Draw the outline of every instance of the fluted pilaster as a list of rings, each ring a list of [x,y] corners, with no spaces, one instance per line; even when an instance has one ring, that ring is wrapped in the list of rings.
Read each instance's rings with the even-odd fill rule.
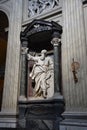
[[[66,110],[73,111],[85,111],[87,106],[87,70],[87,64],[86,59],[87,61],[86,48],[85,39],[84,30],[83,13],[82,4],[82,0],[63,0],[63,36],[62,53],[62,65],[63,87],[63,91],[66,101]],[[74,61],[78,62],[80,66],[78,70],[76,70],[77,72],[76,77],[77,75],[78,80],[77,84],[76,82],[75,84],[74,77],[72,70],[71,65],[73,61],[73,57],[74,59]]]
[[[19,76],[19,68],[20,52],[20,33],[21,29],[22,13],[22,0],[12,0],[12,9],[10,17],[9,28],[8,44],[7,51],[6,67],[5,76],[5,80],[4,87],[3,98],[2,107],[2,111],[9,112],[14,112],[15,114],[17,107],[17,100],[18,92]]]

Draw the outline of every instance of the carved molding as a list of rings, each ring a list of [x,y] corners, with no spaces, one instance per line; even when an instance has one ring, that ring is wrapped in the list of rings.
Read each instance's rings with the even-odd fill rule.
[[[52,10],[50,9],[57,7],[55,6],[59,6],[59,0],[28,0],[29,5],[28,10],[28,17],[31,17],[37,14],[40,14],[49,10]]]

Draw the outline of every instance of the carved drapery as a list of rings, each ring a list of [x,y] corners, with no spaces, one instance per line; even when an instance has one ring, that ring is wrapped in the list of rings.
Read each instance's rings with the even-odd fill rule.
[[[59,6],[59,0],[28,0],[29,4],[28,11],[28,17],[31,17],[37,14],[40,14],[49,10],[57,6]]]
[[[53,58],[52,56],[48,56],[47,54],[47,50],[43,49],[45,50],[42,50],[40,55],[36,54],[37,55],[33,56],[29,53],[27,54],[27,58],[29,62],[31,62],[29,65],[30,67],[29,73],[30,72],[28,77],[30,77],[29,80],[29,84],[31,81],[31,85],[30,85],[33,89],[33,95],[30,96],[33,96],[35,100],[37,98],[43,98],[41,99],[52,97],[54,93],[53,94],[54,88],[53,90],[54,86],[54,82],[53,84],[54,80],[52,79],[54,79],[54,75],[53,70],[54,70],[53,65]],[[33,61],[33,65],[31,67],[32,62]]]

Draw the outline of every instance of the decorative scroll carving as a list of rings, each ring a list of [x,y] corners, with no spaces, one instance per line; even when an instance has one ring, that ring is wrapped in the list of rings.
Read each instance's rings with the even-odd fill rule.
[[[48,90],[50,87],[50,82],[53,87],[52,83],[54,82],[52,82],[53,74],[53,62],[51,57],[46,57],[47,50],[46,52],[46,50],[42,50],[41,52],[41,56],[31,56],[30,54],[26,55],[28,56],[28,60],[33,60],[35,62],[31,71],[30,75],[29,75],[32,79],[32,81],[35,81],[34,93],[34,97],[38,97],[47,98],[48,96]]]
[[[59,0],[27,0],[29,1],[28,14],[29,17],[34,16],[34,15],[39,14],[46,11],[47,10],[54,8],[54,7],[59,5]]]

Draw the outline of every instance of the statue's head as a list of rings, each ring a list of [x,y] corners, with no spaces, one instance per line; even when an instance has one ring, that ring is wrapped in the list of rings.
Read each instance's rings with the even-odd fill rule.
[[[46,54],[47,53],[47,49],[46,51],[45,49],[41,51],[41,54]]]

